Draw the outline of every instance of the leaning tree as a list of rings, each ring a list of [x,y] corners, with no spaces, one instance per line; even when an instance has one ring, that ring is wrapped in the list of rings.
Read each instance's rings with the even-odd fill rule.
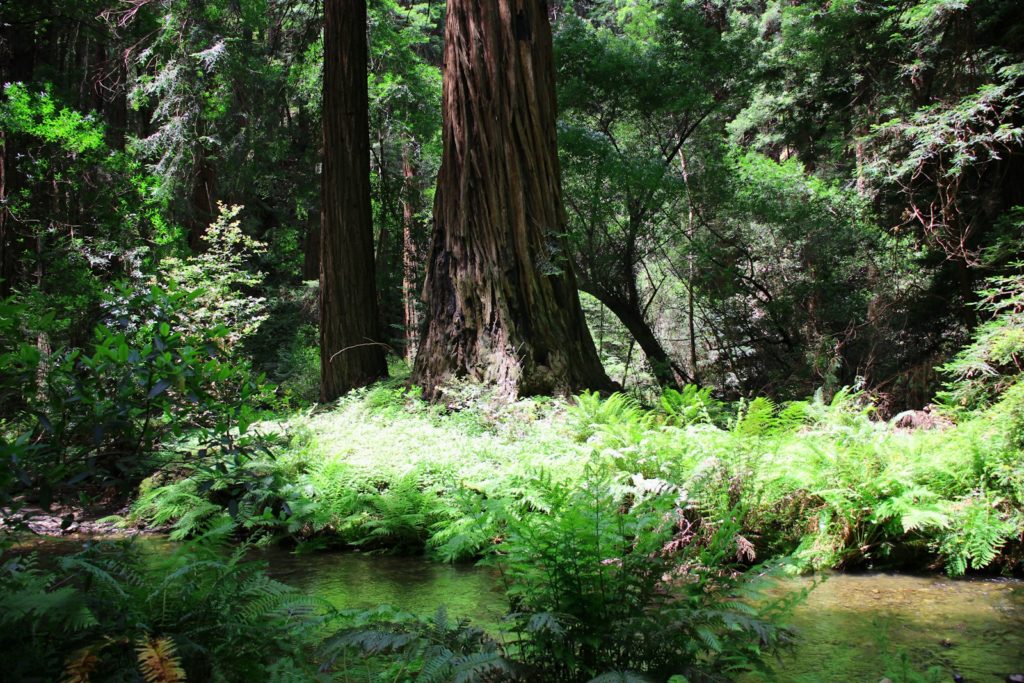
[[[435,224],[425,283],[426,326],[412,377],[431,396],[451,378],[463,377],[493,385],[504,395],[561,394],[586,388],[607,389],[612,384],[603,370],[586,324],[564,238],[566,219],[562,201],[556,134],[556,110],[552,42],[547,5],[543,0],[448,0],[443,97],[443,155],[434,207]]]
[[[384,346],[380,342],[375,272],[371,205],[367,67],[367,10],[365,0],[328,0],[325,5],[324,47],[322,208],[320,282],[321,400],[330,401],[351,389],[368,384],[388,375]]]

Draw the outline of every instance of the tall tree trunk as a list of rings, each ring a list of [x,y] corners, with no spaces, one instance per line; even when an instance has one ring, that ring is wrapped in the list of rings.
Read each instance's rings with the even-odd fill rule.
[[[213,166],[203,155],[199,161],[193,186],[191,223],[188,236],[190,249],[194,252],[202,250],[205,232],[216,216],[214,196],[216,176]]]
[[[504,395],[567,393],[585,388],[609,389],[613,386],[601,365],[585,321],[563,235],[566,221],[562,199],[556,137],[556,107],[551,33],[546,4],[541,0],[449,0],[447,9],[443,109],[443,155],[434,210],[435,225],[425,287],[427,325],[412,378],[431,396],[450,378],[463,377],[494,385]]]
[[[26,246],[27,237],[18,234],[17,218],[10,210],[9,202],[24,182],[17,172],[18,151],[15,137],[0,129],[0,297],[9,296],[20,277],[20,257]],[[39,48],[35,30],[27,24],[13,25],[0,21],[0,94],[6,84],[14,82],[31,83],[34,77],[37,55]],[[49,12],[49,4],[40,3],[39,12]]]
[[[303,247],[303,256],[302,281],[312,281],[319,279],[320,265],[320,253],[321,227],[319,218],[314,222],[312,219],[316,216],[312,216],[307,227]]]
[[[8,161],[8,150],[7,135],[5,131],[0,130],[0,298],[4,298],[10,295],[12,286],[12,280],[14,273],[14,255],[13,222],[10,217],[8,207],[7,169]]]
[[[320,284],[321,399],[326,403],[348,391],[387,376],[386,358],[379,336],[369,172],[370,168],[367,72],[367,10],[365,0],[329,0],[325,3],[323,119],[324,158],[322,181],[322,214]]]
[[[417,217],[419,190],[416,180],[416,170],[412,160],[410,150],[407,145],[403,152],[403,175],[404,179],[402,201],[403,213],[402,252],[403,275],[402,284],[403,316],[405,343],[405,357],[410,364],[414,362],[419,338],[419,315],[417,310],[415,293],[419,259],[416,238],[418,230]]]

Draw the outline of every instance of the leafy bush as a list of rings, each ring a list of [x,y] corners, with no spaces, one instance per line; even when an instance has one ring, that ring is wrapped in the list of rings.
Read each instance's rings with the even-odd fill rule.
[[[652,675],[660,680],[679,673],[688,677],[738,672],[762,666],[765,658],[786,640],[786,632],[776,625],[782,605],[755,599],[751,582],[735,569],[745,547],[737,537],[738,525],[730,519],[714,530],[690,519],[677,489],[664,482],[637,480],[627,487],[592,469],[578,486],[566,487],[541,474],[531,483],[544,514],[536,514],[518,501],[502,501],[498,515],[506,535],[490,563],[501,569],[510,601],[510,619],[515,637],[510,646],[513,657],[527,666],[531,680],[582,681],[613,672]]]
[[[222,349],[230,353],[237,353],[239,345],[254,334],[267,317],[267,304],[265,298],[248,294],[262,285],[263,274],[249,270],[249,262],[265,251],[265,246],[243,233],[238,217],[242,210],[242,206],[227,206],[220,202],[218,216],[203,235],[205,249],[185,259],[168,258],[161,262],[162,278],[168,288],[189,294],[190,306],[181,311],[182,332],[192,335],[200,335],[216,329]]]
[[[0,649],[7,663],[4,675],[11,680],[89,680],[234,681],[268,680],[272,672],[293,671],[292,680],[313,680],[316,674],[303,651],[308,636],[321,626],[324,605],[266,577],[261,564],[244,561],[245,546],[229,554],[221,543],[231,530],[229,521],[216,526],[209,533],[166,554],[154,551],[143,552],[136,543],[126,541],[89,544],[82,552],[57,559],[55,569],[45,570],[32,558],[9,557],[0,567]]]
[[[5,492],[14,495],[30,491],[45,506],[55,498],[77,497],[82,484],[123,491],[174,455],[240,461],[262,444],[248,430],[271,397],[261,378],[251,376],[246,368],[222,359],[220,330],[189,331],[184,319],[196,295],[155,286],[142,292],[124,291],[113,306],[111,326],[97,326],[89,349],[65,349],[45,356],[30,342],[8,343],[0,383],[0,392],[11,409],[1,436],[4,450],[19,450],[21,454],[2,463],[18,482]]]

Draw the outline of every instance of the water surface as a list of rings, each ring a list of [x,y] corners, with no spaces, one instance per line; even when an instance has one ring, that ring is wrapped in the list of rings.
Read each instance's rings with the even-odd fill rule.
[[[806,600],[796,608],[789,623],[798,633],[798,644],[774,663],[774,675],[746,675],[741,683],[878,683],[886,671],[886,663],[904,651],[920,669],[941,666],[951,682],[953,672],[962,675],[967,683],[1001,683],[1009,673],[1024,673],[1024,582],[1004,579],[951,580],[943,576],[917,576],[879,573],[835,574],[815,578],[772,579],[766,592],[777,595],[813,587]],[[383,604],[428,617],[443,605],[452,617],[466,617],[490,631],[497,632],[506,606],[499,575],[491,569],[435,563],[424,559],[345,552],[295,554],[279,547],[254,551],[254,558],[267,562],[271,576],[306,593],[323,598],[340,609],[369,609]],[[45,552],[73,552],[80,543],[48,540],[25,545]],[[168,552],[174,544],[156,537],[139,540],[156,552]]]
[[[1010,673],[1024,671],[1024,582],[999,579],[952,580],[941,576],[838,573],[816,578],[775,579],[768,592],[778,594],[814,586],[805,602],[796,608],[790,622],[800,636],[797,646],[776,662],[774,676],[748,676],[743,681],[773,681],[801,683],[879,682],[885,672],[886,661],[903,651],[920,667],[939,666],[949,673],[961,673],[967,683],[998,683]],[[492,570],[432,563],[423,559],[349,553],[294,555],[280,549],[267,549],[258,555],[269,563],[273,577],[324,598],[339,608],[370,608],[384,603],[405,611],[428,615],[445,605],[451,616],[469,618],[490,630],[498,628],[505,606],[499,578]]]

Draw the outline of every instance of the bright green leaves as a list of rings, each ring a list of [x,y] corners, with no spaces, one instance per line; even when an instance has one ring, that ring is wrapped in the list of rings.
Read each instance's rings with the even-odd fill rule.
[[[74,154],[100,151],[105,147],[104,136],[104,126],[91,115],[85,115],[61,105],[53,96],[52,88],[48,86],[40,92],[31,92],[25,84],[11,83],[4,86],[5,101],[0,105],[0,127],[10,133],[27,135],[49,144],[53,144]]]

